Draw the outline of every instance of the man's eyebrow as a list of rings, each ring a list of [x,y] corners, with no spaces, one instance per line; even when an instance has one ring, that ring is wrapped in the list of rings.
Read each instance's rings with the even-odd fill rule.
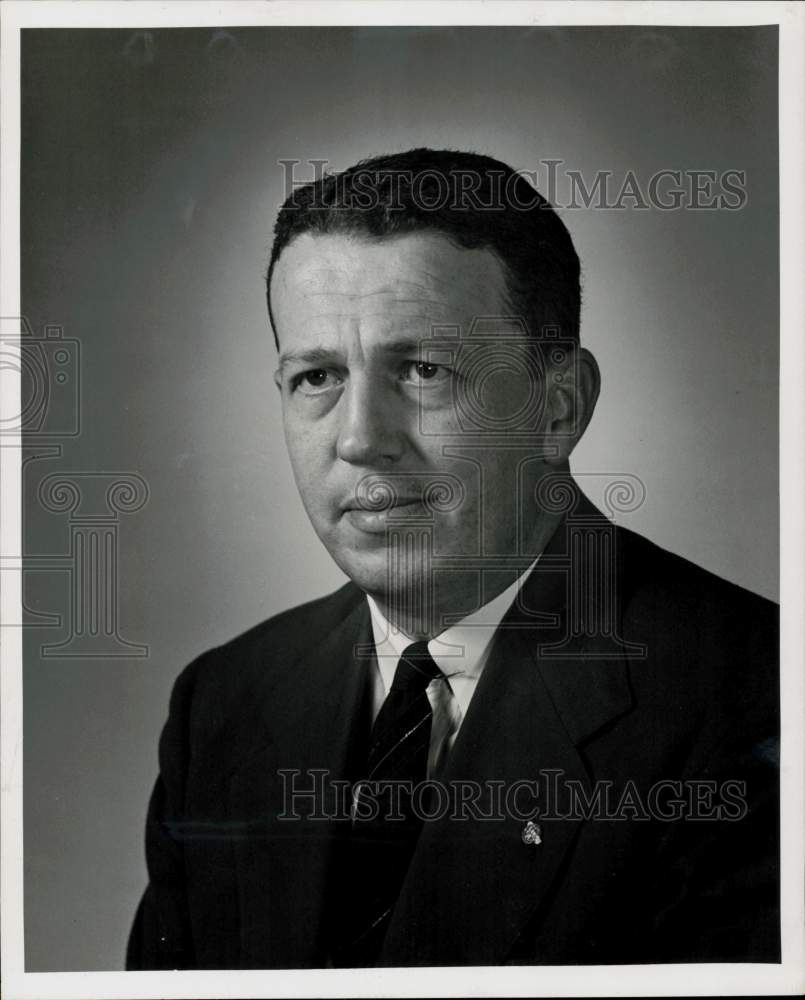
[[[398,339],[386,345],[382,345],[378,350],[383,353],[395,356],[403,356],[417,354],[424,347],[432,345],[432,338],[427,336],[422,336],[418,337],[412,336],[404,339]]]
[[[291,364],[322,365],[331,364],[337,359],[341,360],[341,352],[337,349],[320,346],[313,346],[304,350],[281,352],[279,360],[280,369]],[[424,348],[432,345],[433,339],[427,336],[417,337],[411,337],[397,339],[387,344],[378,345],[376,352],[396,357],[400,356],[415,355]]]
[[[289,364],[309,364],[313,365],[318,364],[331,363],[336,356],[337,352],[331,349],[317,346],[314,346],[301,351],[293,351],[281,352],[279,360],[280,367],[284,367]]]

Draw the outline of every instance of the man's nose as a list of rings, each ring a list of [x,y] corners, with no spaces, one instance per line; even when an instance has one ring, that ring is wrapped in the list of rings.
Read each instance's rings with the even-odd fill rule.
[[[337,455],[341,460],[355,465],[370,466],[382,465],[397,461],[403,455],[405,444],[404,416],[400,411],[399,400],[395,400],[388,386],[373,384],[367,379],[356,379],[349,384],[340,401],[342,411],[337,446]]]

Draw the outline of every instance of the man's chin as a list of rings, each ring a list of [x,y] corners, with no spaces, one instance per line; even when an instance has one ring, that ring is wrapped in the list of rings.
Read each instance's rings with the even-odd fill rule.
[[[400,553],[390,549],[385,544],[373,548],[357,550],[353,548],[340,547],[336,550],[330,550],[331,556],[342,571],[361,589],[365,592],[379,598],[395,595],[407,595],[412,598],[415,588],[424,586],[425,570],[424,562],[419,559],[412,561],[399,559]]]

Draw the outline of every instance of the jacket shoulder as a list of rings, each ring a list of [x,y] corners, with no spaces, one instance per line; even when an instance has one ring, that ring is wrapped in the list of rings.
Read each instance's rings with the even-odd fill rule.
[[[709,711],[711,724],[718,717],[742,718],[747,724],[754,719],[765,729],[773,729],[778,710],[779,688],[779,608],[776,603],[728,581],[626,529],[619,529],[620,535],[622,629],[626,639],[643,645],[646,659],[636,661],[632,675],[637,689],[650,687],[665,700],[669,710],[688,711],[692,716]]]
[[[225,643],[208,652],[207,656],[217,658],[246,658],[275,647],[280,642],[286,655],[297,655],[329,633],[360,601],[365,599],[363,592],[352,583],[348,582],[335,592],[283,611],[261,622]]]
[[[194,702],[217,706],[216,715],[227,715],[227,707],[241,703],[257,690],[264,692],[271,689],[293,663],[303,658],[307,650],[312,649],[340,624],[364,597],[363,592],[350,582],[333,593],[276,614],[221,645],[203,652],[181,671],[174,685],[172,704]]]
[[[716,615],[724,616],[730,626],[755,631],[759,625],[776,625],[779,609],[776,603],[725,579],[627,529],[619,528],[619,557],[622,561],[623,601],[625,609],[633,614],[651,606],[655,614],[669,618],[682,615],[688,621],[701,621]]]

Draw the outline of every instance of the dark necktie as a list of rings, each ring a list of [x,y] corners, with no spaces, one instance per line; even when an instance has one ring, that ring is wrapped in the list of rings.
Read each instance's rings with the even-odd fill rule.
[[[335,964],[354,967],[370,965],[377,959],[389,919],[411,859],[423,823],[416,810],[417,796],[411,792],[426,776],[433,713],[425,690],[433,679],[443,675],[427,651],[427,642],[417,642],[405,650],[397,666],[392,686],[373,725],[364,779],[355,790],[355,812],[349,844],[339,934],[340,941],[334,953]]]

